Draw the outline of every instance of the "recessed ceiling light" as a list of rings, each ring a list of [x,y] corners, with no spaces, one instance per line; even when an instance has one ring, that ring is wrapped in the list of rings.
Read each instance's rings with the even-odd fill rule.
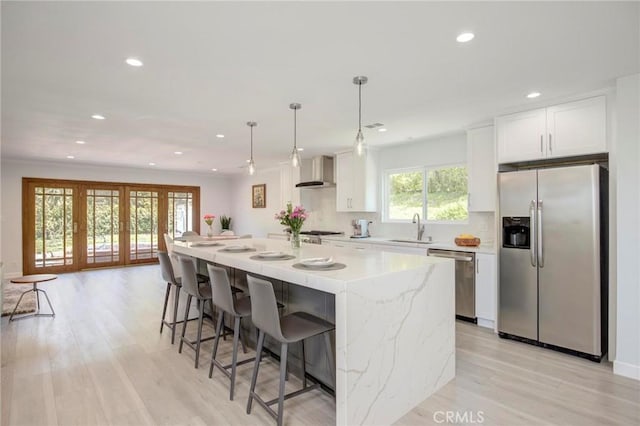
[[[250,159],[247,159],[246,162],[249,163],[250,161]]]
[[[87,142],[80,140],[78,140],[74,143],[79,144],[81,145],[86,143]]]
[[[297,150],[300,151],[304,151],[304,148],[298,147]]]
[[[180,151],[175,151],[174,154],[178,155],[182,155],[184,153]]]
[[[99,114],[95,114],[90,117],[97,120],[104,120],[105,118],[105,117]]]
[[[131,66],[136,67],[141,67],[143,64],[144,63],[140,60],[136,58],[132,58],[132,57],[126,59],[126,63]]]
[[[73,159],[76,158],[72,155],[67,155],[66,158],[69,159]]]
[[[465,43],[471,41],[475,36],[474,34],[469,32],[459,34],[456,38],[456,41],[460,43]]]
[[[530,99],[536,98],[540,96],[542,94],[538,92],[532,92],[526,95],[526,97]]]
[[[219,138],[223,138],[226,136],[223,134],[216,134],[216,137]]]
[[[148,162],[149,166],[154,166],[157,164],[153,162],[149,162],[149,164]]]
[[[215,172],[219,170],[217,168],[213,168],[212,167],[211,171]]]
[[[379,127],[378,132],[385,132],[388,130],[385,128],[380,128]]]

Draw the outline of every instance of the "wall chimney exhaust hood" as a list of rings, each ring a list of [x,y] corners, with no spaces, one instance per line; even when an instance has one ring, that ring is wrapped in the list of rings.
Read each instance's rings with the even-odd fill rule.
[[[335,184],[333,180],[334,174],[334,164],[333,157],[329,156],[317,156],[312,159],[311,164],[311,173],[305,169],[306,162],[303,162],[301,169],[301,177],[303,181],[295,185],[298,188],[307,188],[311,189],[331,187],[335,187]]]

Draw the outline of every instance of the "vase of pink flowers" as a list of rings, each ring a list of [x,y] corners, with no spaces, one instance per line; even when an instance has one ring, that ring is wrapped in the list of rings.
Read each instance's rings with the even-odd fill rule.
[[[297,206],[294,208],[291,203],[287,203],[286,210],[282,210],[275,215],[275,219],[280,221],[280,224],[288,226],[291,232],[290,239],[291,245],[293,249],[300,248],[301,243],[300,238],[300,232],[302,225],[309,215],[302,206]]]
[[[212,225],[215,218],[215,215],[207,214],[205,214],[203,218],[208,227],[207,232],[207,237],[209,237],[213,236],[213,230]]]

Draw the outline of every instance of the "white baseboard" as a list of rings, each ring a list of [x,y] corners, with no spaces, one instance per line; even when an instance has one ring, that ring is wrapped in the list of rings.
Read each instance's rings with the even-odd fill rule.
[[[489,328],[493,330],[495,327],[494,321],[493,320],[489,320],[478,317],[477,320],[477,325],[485,328]]]
[[[626,363],[618,361],[613,361],[613,370],[614,374],[631,378],[636,380],[640,380],[640,366]]]

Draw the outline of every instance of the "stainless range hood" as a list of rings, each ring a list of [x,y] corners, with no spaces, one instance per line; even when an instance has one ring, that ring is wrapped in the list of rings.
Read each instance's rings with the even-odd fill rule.
[[[305,166],[305,162],[300,166],[302,167],[301,174],[304,180],[295,186],[299,188],[307,188],[311,189],[331,187],[335,187],[334,178],[334,161],[332,156],[319,156],[313,158],[311,162],[311,172],[309,175],[308,170],[304,170]],[[311,177],[307,181],[304,177]]]

